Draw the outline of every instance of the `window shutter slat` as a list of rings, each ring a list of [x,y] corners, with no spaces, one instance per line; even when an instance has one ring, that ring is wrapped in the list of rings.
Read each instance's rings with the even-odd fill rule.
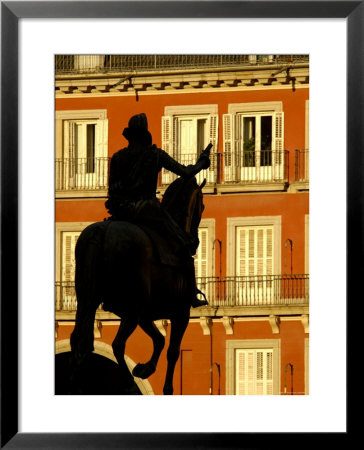
[[[273,116],[273,143],[272,147],[274,154],[274,161],[275,165],[280,165],[283,160],[284,140],[284,112],[276,112]]]
[[[172,128],[173,123],[172,120],[173,120],[171,116],[163,116],[162,119],[162,146],[163,150],[167,152],[170,156],[173,156],[173,136],[174,132]]]
[[[208,276],[208,228],[199,228],[198,233],[199,238],[200,242],[197,252],[195,256],[195,269],[197,278],[204,278]]]
[[[209,122],[208,120],[209,128],[209,142],[213,145],[212,149],[212,153],[216,154],[218,151],[217,145],[218,127],[218,115],[213,114],[209,116]],[[211,159],[210,171],[214,171],[216,168],[216,159],[214,155],[211,155],[210,161]]]
[[[237,349],[235,360],[236,382],[235,395],[273,395],[273,353],[272,349]]]
[[[225,169],[229,169],[233,165],[233,155],[234,145],[233,141],[234,135],[234,127],[233,123],[234,115],[230,114],[223,114],[223,135],[224,139],[223,143],[224,151],[224,161]],[[224,173],[228,177],[228,181],[230,181],[231,174],[230,170],[229,170]]]

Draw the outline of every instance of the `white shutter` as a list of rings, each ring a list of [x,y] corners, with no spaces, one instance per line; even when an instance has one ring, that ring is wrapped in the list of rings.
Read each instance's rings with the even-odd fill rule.
[[[76,134],[75,129],[76,125],[75,122],[66,120],[63,123],[63,131],[64,135],[63,144],[63,161],[64,165],[63,169],[64,183],[64,189],[74,188],[75,184],[76,164],[77,164],[76,157],[76,142],[75,144]]]
[[[75,126],[76,126],[75,122],[66,120],[63,123],[64,128],[64,132],[63,149],[64,150],[63,157],[66,159],[71,159],[75,158]]]
[[[212,114],[209,117],[209,143],[213,144],[213,149],[211,150],[215,153],[217,153],[218,149],[217,148],[218,128],[218,115]]]
[[[95,128],[95,168],[97,188],[98,187],[107,189],[108,160],[108,120],[104,119],[97,122]]]
[[[240,349],[236,351],[236,386],[235,391],[236,395],[255,395],[255,351],[252,349]]]
[[[172,157],[174,156],[174,149],[173,147],[174,137],[177,131],[173,129],[173,116],[162,116],[162,149]],[[162,184],[166,185],[171,183],[174,178],[172,173],[164,169],[163,168],[161,174],[162,180]]]
[[[273,395],[273,349],[238,349],[236,352],[236,384],[235,391],[236,395]]]
[[[73,282],[75,273],[75,248],[77,240],[81,232],[63,232],[62,235],[62,281],[67,282]]]
[[[273,135],[272,144],[272,162],[274,166],[279,166],[283,165],[284,157],[284,112],[277,112],[273,114],[273,124],[272,137]]]
[[[267,227],[237,227],[236,244],[236,253],[237,257],[236,262],[236,270],[238,276],[272,275],[273,271],[273,229],[272,225]]]
[[[106,158],[108,155],[108,120],[106,119],[104,120],[98,120],[95,127],[95,157],[98,158]]]
[[[162,149],[167,152],[170,156],[173,156],[173,118],[170,116],[163,116],[162,119]]]
[[[198,249],[195,256],[195,270],[197,278],[204,278],[208,276],[208,228],[199,228],[198,232],[198,236],[200,241]]]
[[[273,116],[273,149],[279,151],[283,151],[284,149],[284,113],[282,112],[276,112]]]
[[[224,162],[224,182],[234,181],[233,177],[234,165],[234,130],[235,126],[234,121],[234,114],[223,114],[223,140]]]
[[[211,182],[213,183],[217,181],[217,172],[216,174],[217,166],[217,156],[218,150],[217,146],[218,130],[218,115],[210,115],[208,119],[208,143],[211,143],[213,146],[210,155],[210,162],[211,160],[210,168],[208,169],[206,174],[207,182]]]
[[[75,274],[75,248],[77,240],[81,232],[63,232],[62,235],[62,291],[61,296],[62,310],[76,310],[76,298],[74,286]]]

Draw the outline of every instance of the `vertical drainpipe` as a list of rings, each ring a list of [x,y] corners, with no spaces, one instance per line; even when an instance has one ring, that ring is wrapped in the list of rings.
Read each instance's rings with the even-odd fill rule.
[[[212,395],[213,389],[213,331],[213,321],[211,320],[210,339],[210,378],[209,395]]]

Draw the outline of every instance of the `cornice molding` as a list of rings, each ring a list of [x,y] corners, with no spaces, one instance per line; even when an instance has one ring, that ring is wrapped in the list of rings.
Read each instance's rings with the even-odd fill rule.
[[[166,93],[181,92],[188,90],[205,92],[208,88],[217,91],[224,89],[253,89],[259,87],[287,87],[293,89],[300,87],[308,87],[309,81],[309,67],[301,67],[291,68],[288,75],[284,72],[274,75],[272,67],[245,70],[239,69],[223,71],[205,72],[189,72],[146,74],[138,74],[125,78],[125,74],[116,74],[90,77],[82,76],[57,76],[55,84],[56,97],[75,95],[126,94],[134,94],[138,92]]]

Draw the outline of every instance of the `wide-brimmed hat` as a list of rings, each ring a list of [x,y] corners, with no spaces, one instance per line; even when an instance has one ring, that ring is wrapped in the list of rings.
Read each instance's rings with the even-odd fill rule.
[[[152,139],[150,132],[148,130],[148,123],[146,115],[143,113],[132,116],[129,121],[128,127],[124,129],[122,134],[130,143],[134,143],[138,142],[144,145],[151,145]]]
[[[129,121],[128,126],[131,129],[148,129],[148,123],[146,115],[143,113],[139,114],[138,114],[131,117]]]

